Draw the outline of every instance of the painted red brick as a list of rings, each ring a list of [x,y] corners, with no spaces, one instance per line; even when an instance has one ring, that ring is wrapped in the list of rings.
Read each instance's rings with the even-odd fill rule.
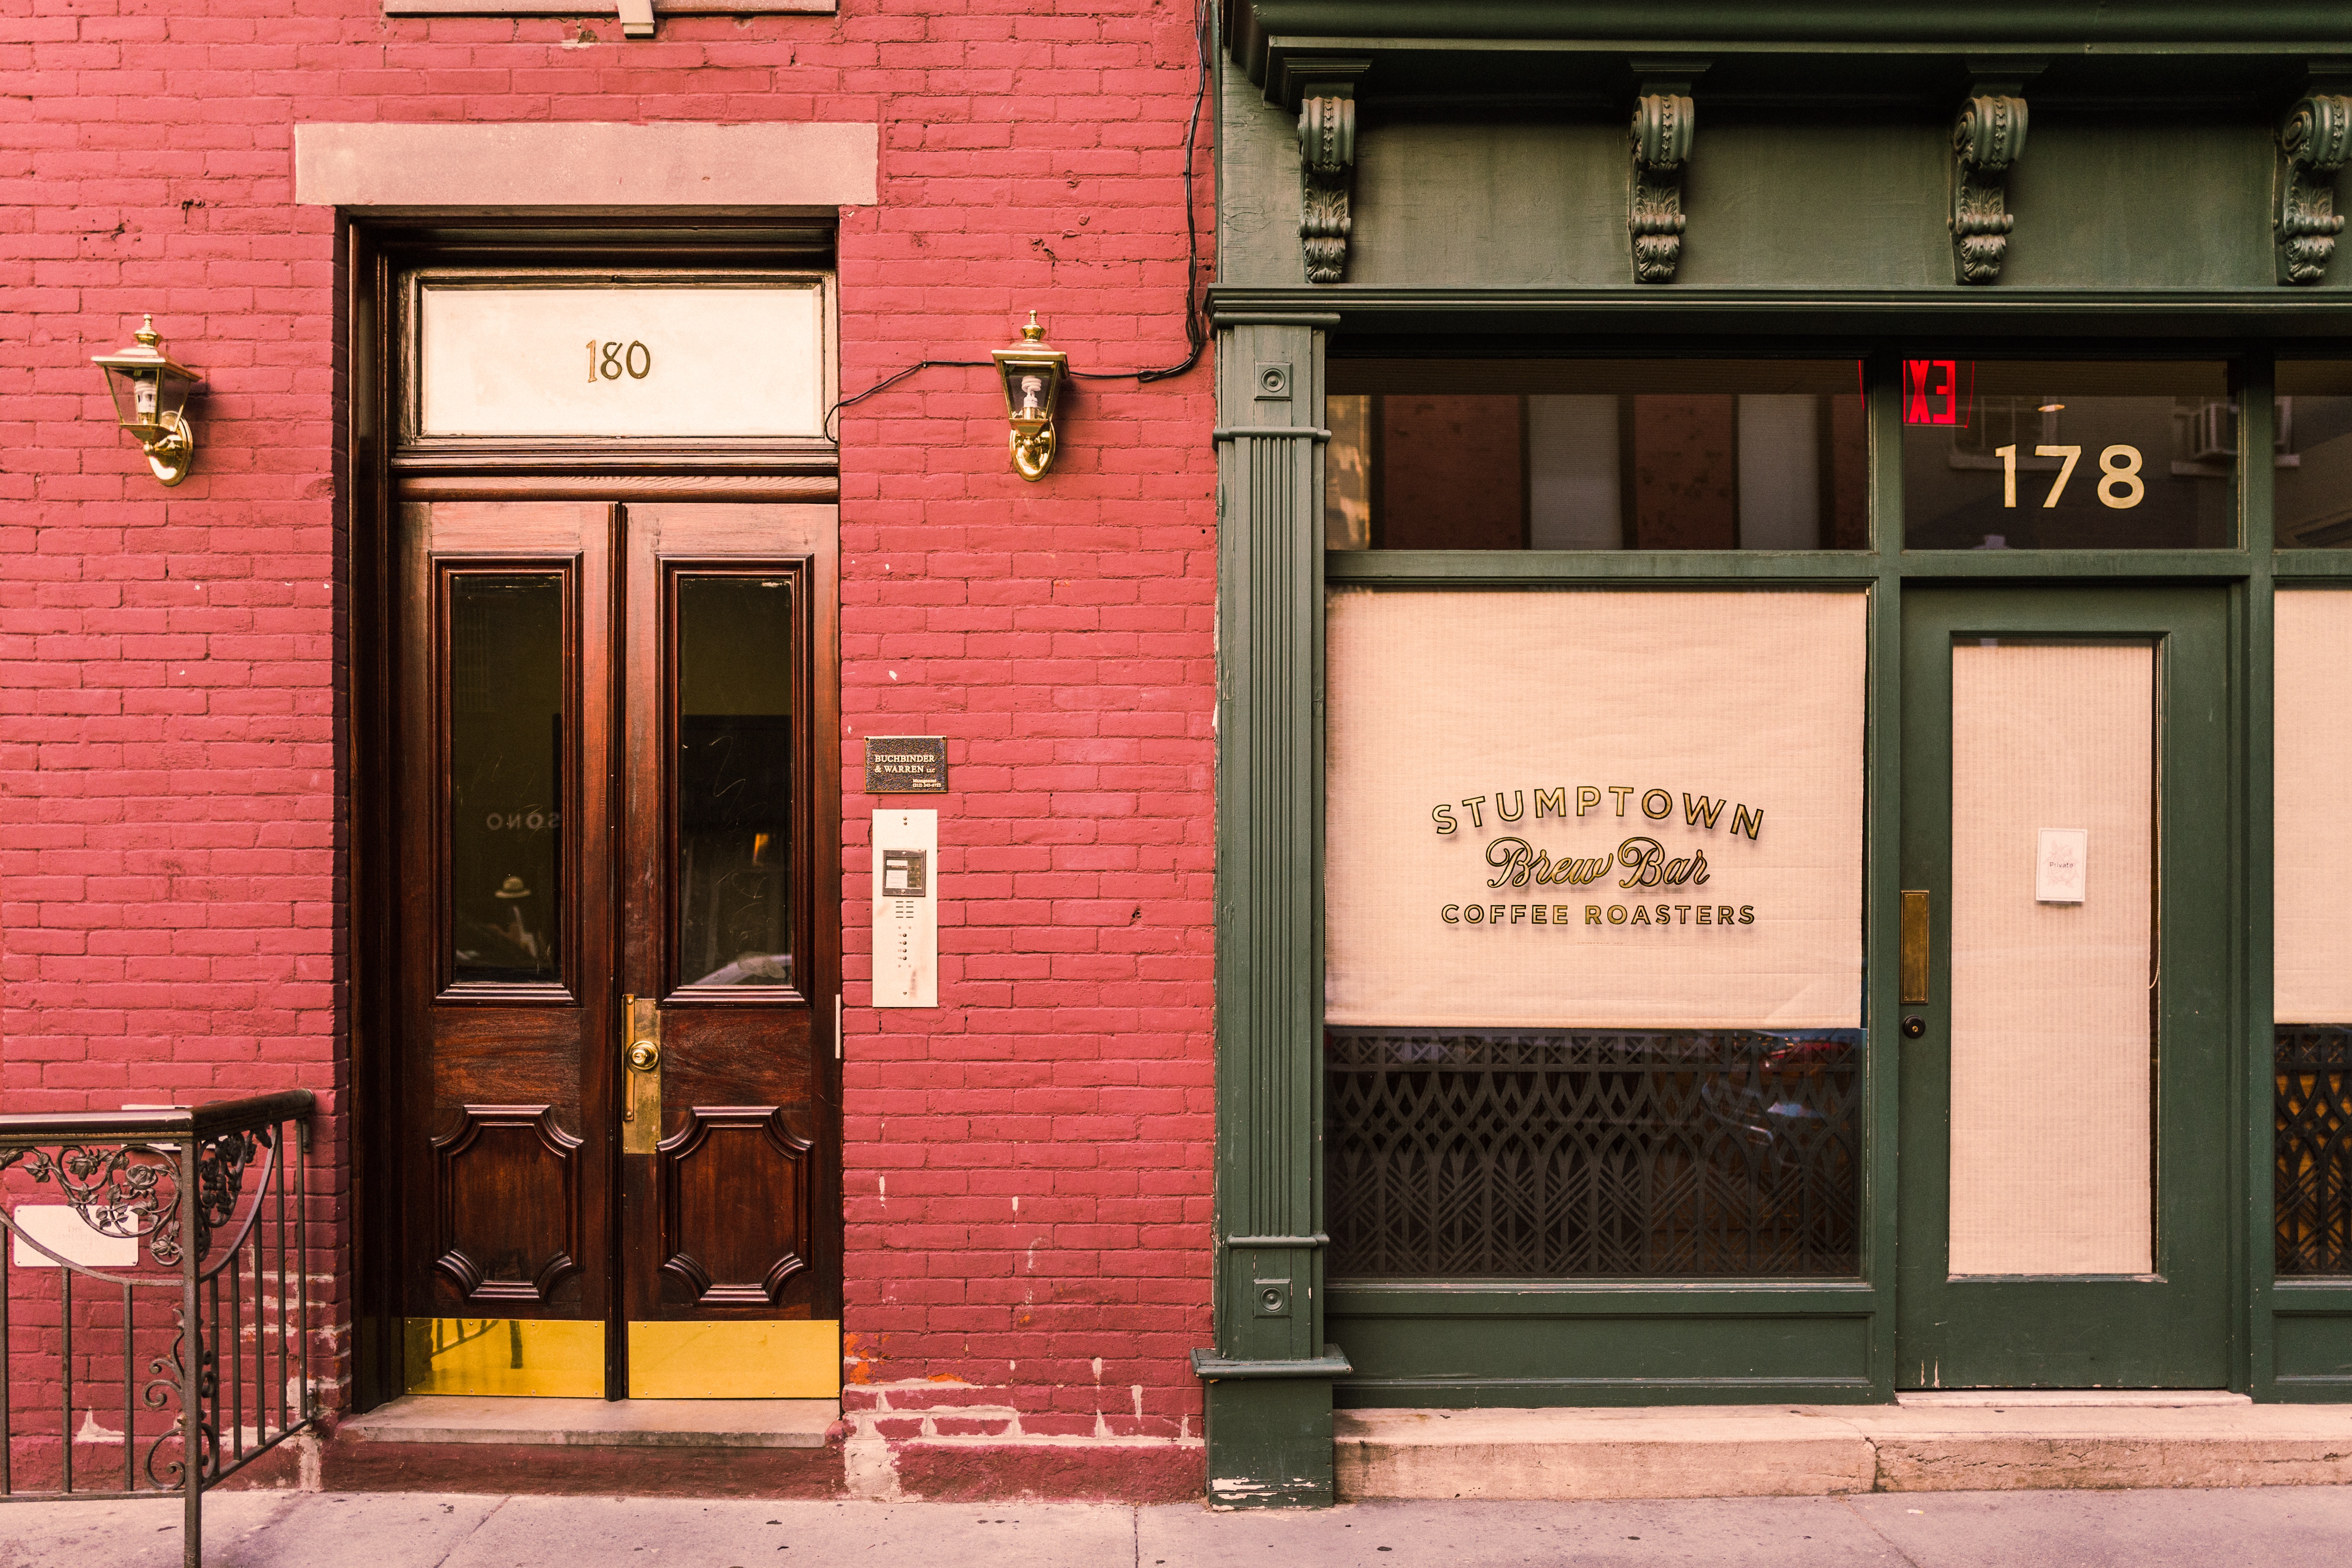
[[[882,205],[843,214],[841,384],[857,389],[919,357],[981,358],[1033,307],[1083,372],[1165,364],[1184,357],[1184,131],[1197,83],[1191,7],[1166,0],[845,0],[840,16],[667,19],[657,40],[621,42],[614,19],[384,18],[362,0],[292,6],[258,0],[0,2],[0,1098],[9,1110],[69,1110],[305,1085],[335,1108],[347,1074],[342,546],[333,455],[342,392],[330,335],[341,275],[333,215],[291,205],[291,126],[303,121],[868,120],[882,124]],[[1056,1495],[1166,1495],[1197,1484],[1200,1395],[1183,1352],[1209,1340],[1213,502],[1207,366],[1171,382],[1084,381],[1073,388],[1055,475],[1030,486],[1006,466],[1000,398],[988,371],[936,369],[842,414],[846,1046],[849,1445],[911,1437],[906,1484],[961,1497],[1024,1489],[1021,1444],[1043,1436],[1101,1439],[1099,1468],[1053,1450]],[[868,1009],[863,735],[910,730],[947,734],[956,789],[942,808],[942,1007],[932,1013]],[[142,310],[208,381],[195,477],[164,491],[113,429],[92,354],[123,342]],[[331,1109],[317,1158],[314,1260],[336,1353],[347,1342],[346,1126]],[[1209,208],[1204,124],[1196,196],[1205,247]]]

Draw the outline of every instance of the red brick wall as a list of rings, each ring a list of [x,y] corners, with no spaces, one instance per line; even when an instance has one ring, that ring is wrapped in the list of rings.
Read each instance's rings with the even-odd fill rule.
[[[879,121],[882,205],[845,213],[840,242],[843,387],[856,390],[921,356],[981,358],[1033,307],[1080,370],[1167,364],[1184,355],[1183,140],[1197,73],[1189,6],[1147,0],[964,5],[845,0],[842,16],[670,19],[656,40],[621,43],[614,20],[384,19],[361,0],[299,7],[246,0],[0,0],[0,1048],[6,1110],[79,1109],[304,1084],[333,1101],[344,1080],[346,910],[339,777],[343,575],[335,494],[337,235],[331,212],[291,205],[291,125],[303,121]],[[842,416],[845,787],[869,731],[947,733],[956,787],[942,808],[941,1007],[881,1014],[866,1007],[866,796],[845,802],[847,1310],[853,1423],[868,1447],[935,1402],[985,1409],[929,1428],[992,1451],[1048,1436],[1154,1445],[1199,1436],[1199,1396],[1183,1352],[1208,1341],[1213,522],[1208,367],[1170,383],[1082,382],[1070,401],[1057,471],[1032,486],[1008,468],[1000,399],[987,371],[931,370]],[[207,380],[195,476],[165,491],[114,430],[89,354],[124,342],[142,310]],[[1197,195],[1207,241],[1206,145]]]

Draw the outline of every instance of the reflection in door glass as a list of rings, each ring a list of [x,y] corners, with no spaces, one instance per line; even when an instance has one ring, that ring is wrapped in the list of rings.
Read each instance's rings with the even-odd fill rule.
[[[449,849],[453,978],[459,982],[553,982],[560,977],[564,640],[562,577],[549,574],[456,574],[449,588]]]
[[[781,577],[686,575],[677,583],[677,715],[678,975],[683,984],[788,985],[793,983],[791,810],[793,690],[790,587]]]

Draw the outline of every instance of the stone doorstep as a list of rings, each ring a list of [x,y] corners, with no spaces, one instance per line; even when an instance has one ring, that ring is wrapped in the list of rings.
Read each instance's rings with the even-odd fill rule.
[[[2228,1487],[2352,1483],[2352,1405],[2253,1405],[2241,1396],[2141,1398],[2083,1394],[1855,1406],[1700,1406],[1601,1409],[1347,1409],[1335,1414],[1335,1480],[1341,1500],[1569,1500],[1826,1495],[1890,1491]]]
[[[407,1395],[339,1424],[338,1433],[379,1443],[504,1445],[550,1447],[740,1448],[820,1448],[841,1410],[837,1400],[623,1400]]]

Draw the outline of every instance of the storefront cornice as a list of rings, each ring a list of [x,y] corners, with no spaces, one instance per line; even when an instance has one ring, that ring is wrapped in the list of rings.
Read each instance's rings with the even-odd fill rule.
[[[1651,4],[1569,5],[1560,0],[1492,0],[1438,8],[1397,0],[1249,0],[1228,7],[1227,45],[1234,58],[1271,100],[1294,109],[1317,60],[1346,56],[1363,63],[1357,90],[1370,103],[1427,96],[1627,94],[1643,59],[1667,55],[1706,58],[1708,96],[1895,100],[1937,103],[1989,58],[2048,61],[2045,92],[2094,98],[2176,91],[2266,100],[2352,56],[2352,34],[2339,6],[2302,0],[2223,6],[2177,0],[2137,6],[2125,15],[2088,0],[2055,0],[2006,5],[1984,14],[1841,0],[1798,8],[1736,0],[1664,10]]]
[[[2136,336],[2278,342],[2352,340],[2352,289],[2092,290],[2033,288],[1822,290],[1669,289],[1570,289],[1341,287],[1212,288],[1208,309],[1219,325],[1313,312],[1337,319],[1335,331],[1393,337],[1445,333],[1458,355],[1462,336],[1549,333],[1655,339],[1794,336],[1863,341],[1897,335],[1913,342],[1940,336],[1969,339]]]

